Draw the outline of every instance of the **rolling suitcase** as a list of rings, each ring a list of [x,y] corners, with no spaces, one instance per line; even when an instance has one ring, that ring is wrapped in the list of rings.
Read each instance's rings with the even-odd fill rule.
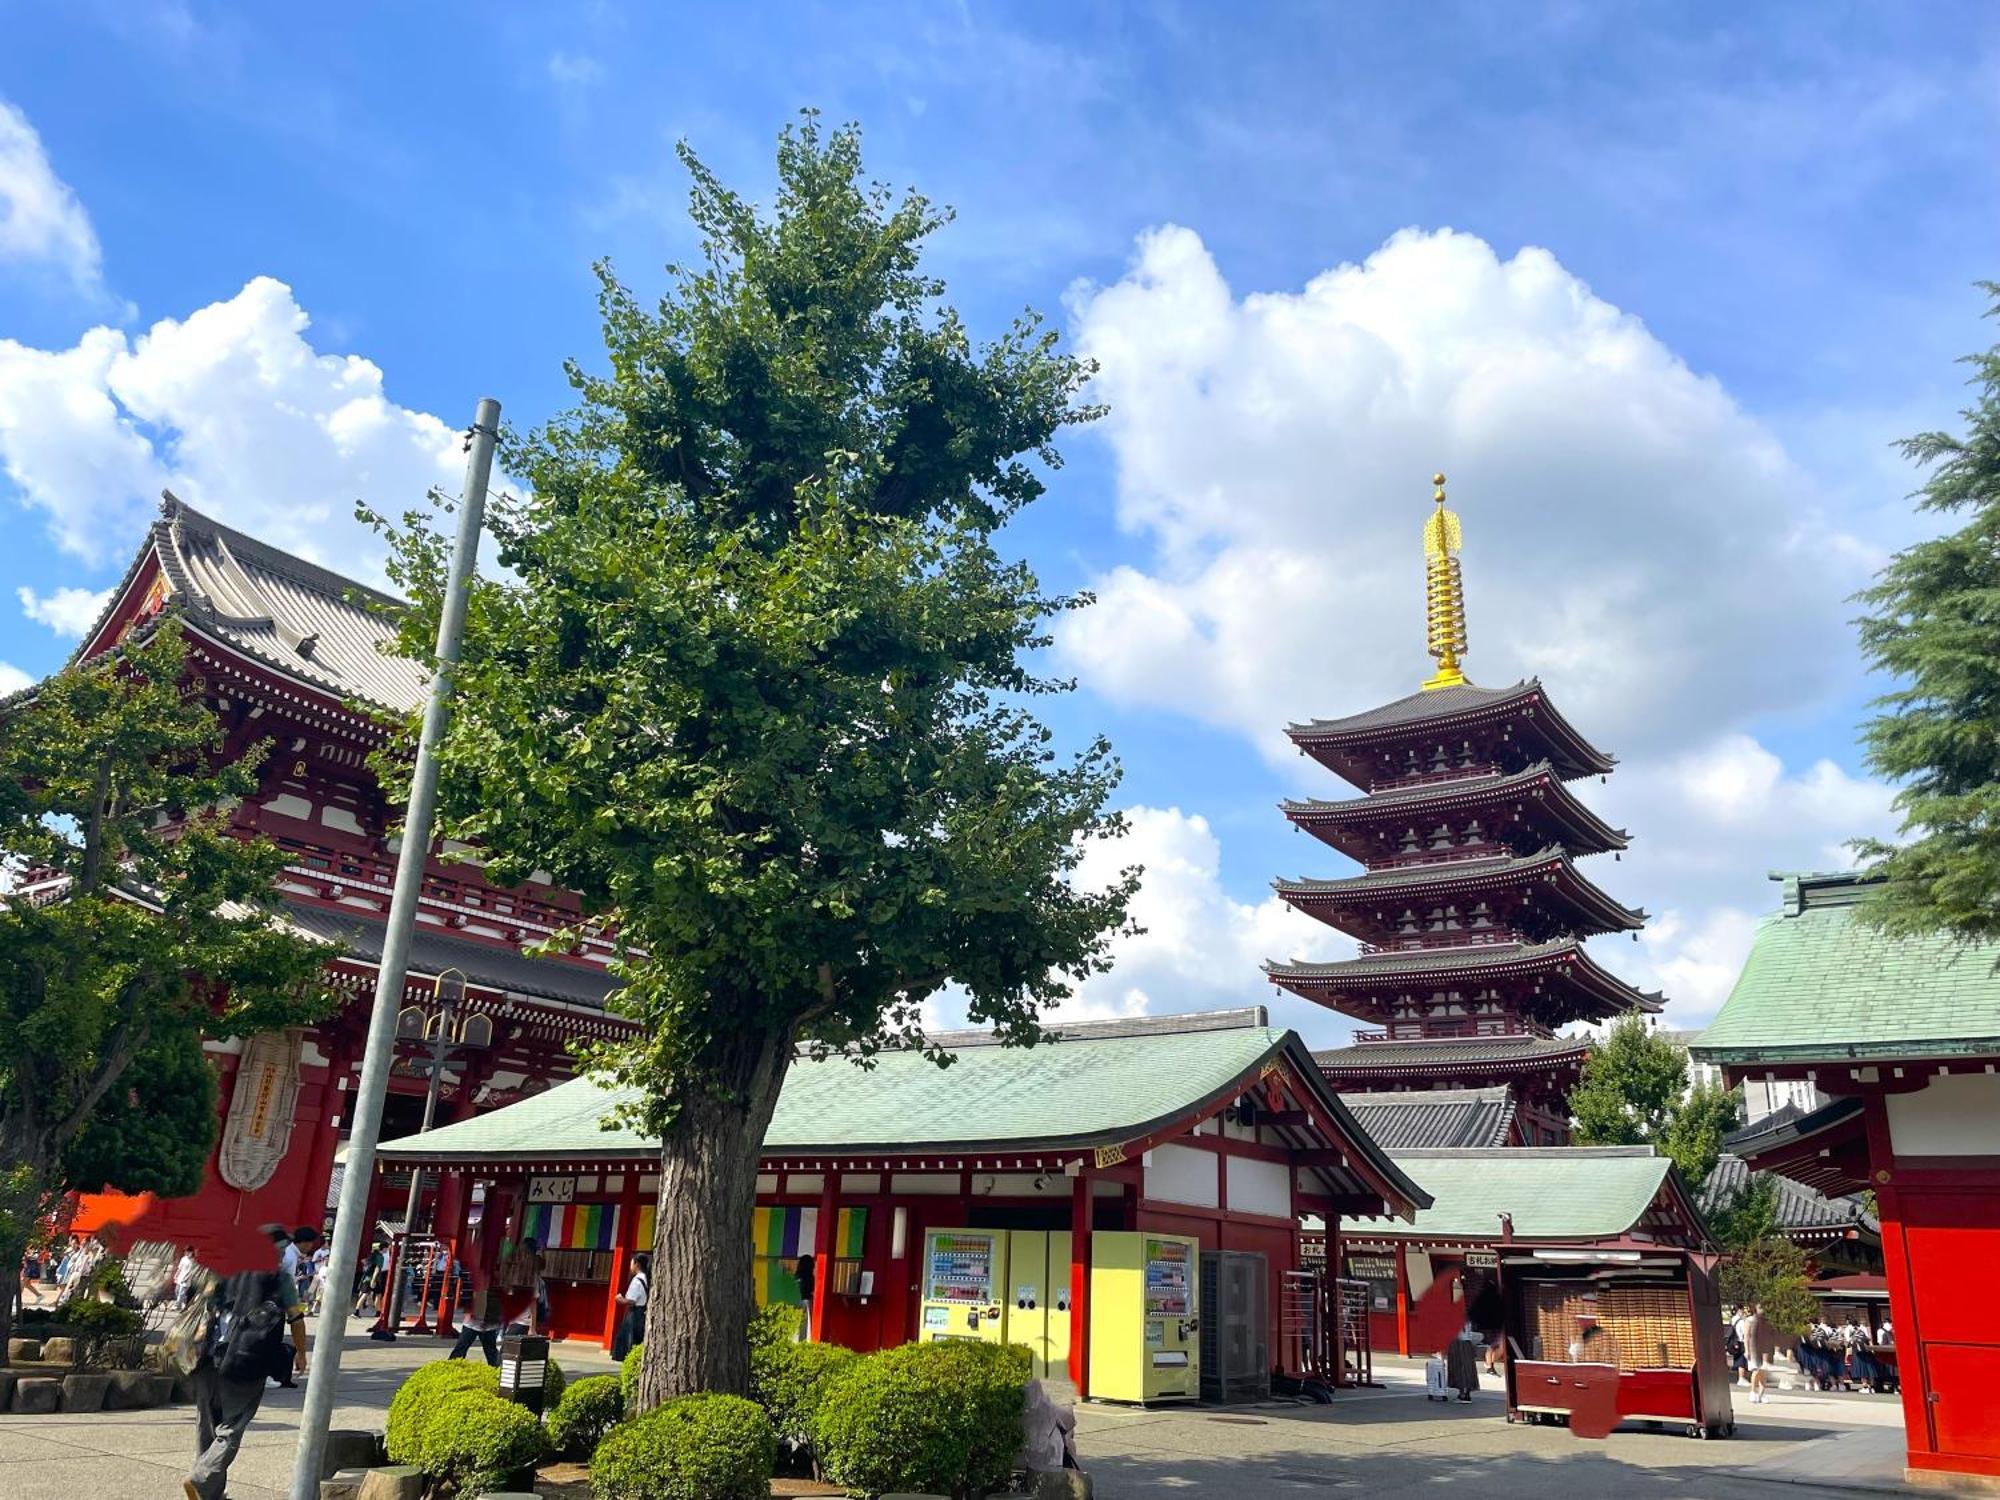
[[[1442,1356],[1431,1356],[1425,1363],[1425,1392],[1427,1400],[1450,1400],[1452,1393],[1447,1382],[1447,1365]]]

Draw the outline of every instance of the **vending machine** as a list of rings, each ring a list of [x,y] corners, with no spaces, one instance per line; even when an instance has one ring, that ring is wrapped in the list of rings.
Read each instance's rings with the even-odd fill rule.
[[[1017,1230],[1010,1232],[1008,1258],[1010,1295],[1005,1309],[1007,1342],[1026,1346],[1030,1351],[1034,1377],[1066,1376],[1070,1337],[1071,1236],[1068,1231]]]
[[[926,1232],[919,1330],[919,1342],[959,1339],[1005,1342],[1006,1315],[1003,1297],[1006,1286],[1009,1231],[950,1229]]]
[[[1090,1286],[1089,1397],[1143,1403],[1198,1398],[1200,1392],[1198,1297],[1199,1246],[1193,1237],[1154,1233],[1101,1231],[1092,1235]]]

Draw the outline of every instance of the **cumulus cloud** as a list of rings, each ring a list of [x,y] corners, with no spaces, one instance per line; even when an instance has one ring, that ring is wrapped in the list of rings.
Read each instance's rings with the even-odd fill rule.
[[[1759,715],[1813,708],[1852,671],[1841,602],[1866,575],[1873,553],[1822,516],[1806,476],[1718,383],[1691,370],[1630,314],[1606,303],[1543,249],[1502,257],[1470,234],[1402,231],[1364,261],[1328,269],[1295,292],[1235,294],[1194,232],[1171,226],[1142,235],[1129,272],[1113,285],[1076,287],[1069,301],[1080,348],[1099,361],[1121,526],[1148,550],[1093,579],[1100,604],[1062,622],[1057,649],[1081,679],[1122,703],[1168,709],[1236,732],[1318,795],[1348,795],[1282,739],[1285,722],[1357,711],[1412,692],[1425,675],[1420,527],[1430,508],[1430,471],[1444,469],[1464,525],[1472,677],[1491,685],[1540,674],[1574,723],[1624,760],[1609,787],[1584,793],[1639,839],[1622,861],[1591,860],[1591,876],[1657,918],[1638,948],[1600,941],[1604,962],[1675,999],[1671,1024],[1697,1025],[1723,998],[1747,948],[1768,867],[1843,864],[1845,839],[1889,828],[1888,791],[1825,760],[1794,772],[1745,729]],[[1199,993],[1200,977],[1167,978],[1181,954],[1159,944],[1144,993]],[[1213,948],[1191,962],[1238,961]],[[1293,951],[1266,938],[1260,957]],[[1329,853],[1325,874],[1354,868]]]
[[[85,562],[99,564],[133,546],[163,489],[273,544],[370,579],[380,576],[379,546],[351,518],[357,498],[393,512],[420,503],[432,485],[455,491],[461,461],[456,433],[437,417],[390,401],[381,368],[359,356],[320,353],[308,340],[309,319],[287,285],[259,276],[235,295],[180,319],[162,319],[135,340],[107,326],[90,329],[71,349],[43,350],[0,339],[0,463],[25,504],[42,512],[57,544]]]
[[[16,590],[26,616],[63,636],[81,637],[108,604],[112,590],[108,589],[94,591],[76,587],[60,587],[47,596],[40,595],[34,589],[24,586]]]
[[[101,290],[101,249],[88,215],[70,187],[56,175],[37,131],[19,109],[0,99],[0,263],[49,265],[65,275],[80,292],[93,293]]]
[[[35,679],[25,672],[4,661],[0,661],[0,696],[5,696],[19,691],[30,685]]]
[[[1270,897],[1251,904],[1235,900],[1222,886],[1219,842],[1206,817],[1175,808],[1139,806],[1125,810],[1130,832],[1122,841],[1092,845],[1073,878],[1086,889],[1107,887],[1131,864],[1144,866],[1141,886],[1129,911],[1140,931],[1114,940],[1112,971],[1088,980],[1053,1016],[1070,1022],[1267,1004],[1281,1023],[1309,1027],[1320,1037],[1345,1025],[1269,986],[1259,971],[1260,962],[1273,955],[1319,960],[1352,954],[1352,941]],[[927,1011],[927,1024],[937,1027],[963,1024],[963,998],[946,994]]]
[[[1716,382],[1692,372],[1634,317],[1602,301],[1543,249],[1503,258],[1470,234],[1399,232],[1363,263],[1326,270],[1297,292],[1235,296],[1196,233],[1172,226],[1143,235],[1131,271],[1116,284],[1071,293],[1078,344],[1099,362],[1122,526],[1154,544],[1150,566],[1116,568],[1097,581],[1101,605],[1068,623],[1060,646],[1095,686],[1126,702],[1174,707],[1244,732],[1272,755],[1290,755],[1278,733],[1286,719],[1350,711],[1410,692],[1425,675],[1419,538],[1433,469],[1446,470],[1465,528],[1473,677],[1494,684],[1539,672],[1559,685],[1567,713],[1623,752],[1682,744],[1688,723],[1717,724],[1806,700],[1828,685],[1827,656],[1863,554],[1824,524],[1804,476]]]

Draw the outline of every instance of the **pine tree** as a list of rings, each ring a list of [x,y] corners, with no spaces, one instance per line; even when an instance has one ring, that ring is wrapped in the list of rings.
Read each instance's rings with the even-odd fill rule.
[[[1919,509],[1967,519],[1960,529],[1898,552],[1860,599],[1870,610],[1859,622],[1861,645],[1869,661],[1899,684],[1875,702],[1881,711],[1863,727],[1868,767],[1897,785],[1904,842],[1857,841],[1856,847],[1884,882],[1862,915],[1893,933],[1945,932],[1967,939],[2000,939],[2000,345],[1967,357],[1977,398],[1963,412],[1965,435],[1923,432],[1900,443],[1901,452],[1929,473],[1917,496]],[[1995,301],[1987,316],[2000,315],[2000,282],[1981,283]]]

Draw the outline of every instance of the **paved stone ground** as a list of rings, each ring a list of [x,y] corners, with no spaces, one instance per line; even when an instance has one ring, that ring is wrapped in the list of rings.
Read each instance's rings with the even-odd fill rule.
[[[1469,1406],[1425,1402],[1416,1364],[1385,1360],[1377,1367],[1385,1389],[1345,1394],[1336,1406],[1142,1411],[1093,1406],[1079,1412],[1079,1445],[1101,1500],[1247,1500],[1326,1493],[1447,1500],[1455,1492],[1477,1500],[1675,1496],[1687,1500],[1787,1500],[1808,1495],[1852,1494],[1855,1482],[1894,1490],[1901,1417],[1895,1398],[1778,1393],[1761,1408],[1739,1398],[1737,1438],[1710,1442],[1636,1429],[1590,1443],[1559,1429],[1507,1425],[1492,1381]],[[185,1407],[142,1412],[0,1418],[0,1500],[176,1500],[193,1444],[194,1415]],[[347,1341],[335,1425],[380,1427],[389,1397],[407,1370],[445,1351],[435,1339],[376,1344],[357,1334]],[[303,1392],[271,1389],[232,1473],[231,1500],[284,1500]],[[557,1346],[557,1357],[572,1376],[611,1369],[609,1357],[586,1346]]]

